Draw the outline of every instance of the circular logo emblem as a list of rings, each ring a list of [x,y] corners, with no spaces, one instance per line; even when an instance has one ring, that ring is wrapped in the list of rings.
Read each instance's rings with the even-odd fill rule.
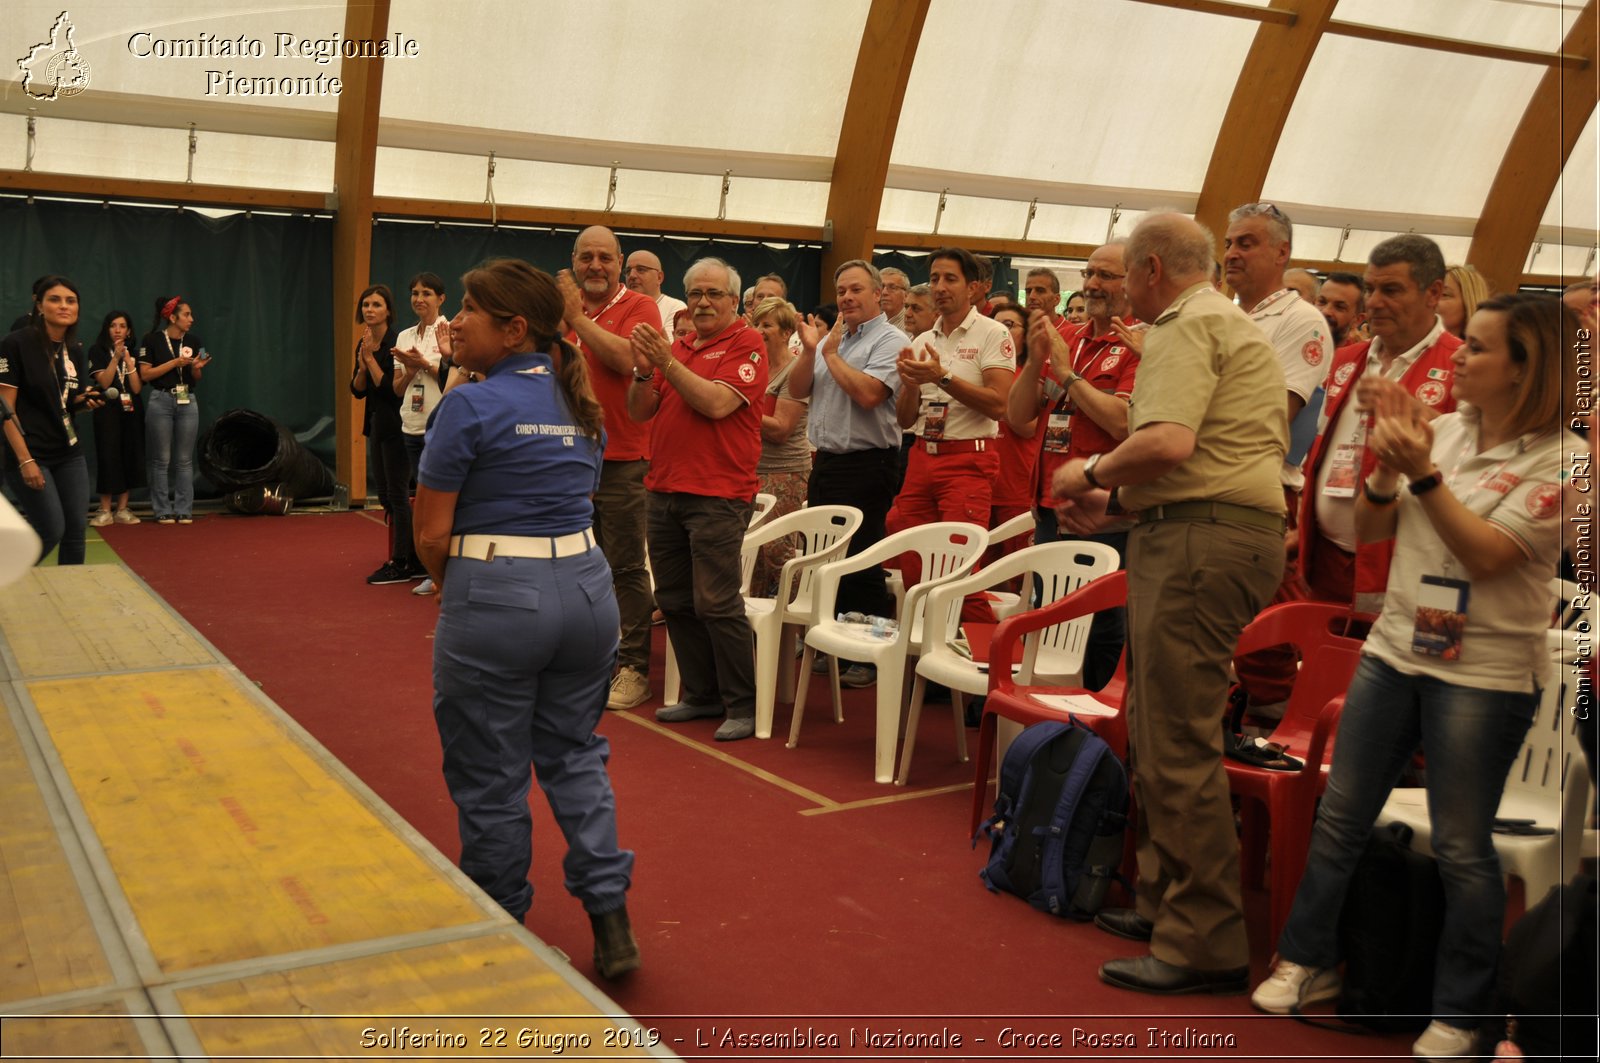
[[[47,86],[53,86],[53,92],[46,98],[68,98],[82,93],[88,86],[90,78],[90,68],[88,63],[77,50],[53,54],[46,67],[44,81]]]
[[[1561,494],[1559,486],[1553,483],[1546,483],[1533,488],[1526,498],[1526,508],[1530,515],[1537,519],[1546,519],[1556,514],[1560,510]]]
[[[1444,385],[1437,381],[1426,381],[1417,389],[1416,396],[1421,402],[1429,406],[1437,406],[1444,401],[1446,393]]]
[[[738,374],[741,380],[745,383],[752,383],[756,375],[756,370],[754,365],[749,362],[739,365]]]
[[[1303,347],[1302,354],[1306,363],[1312,366],[1319,365],[1323,358],[1323,352],[1321,344],[1314,340],[1309,342]]]
[[[1119,354],[1113,354],[1105,358],[1102,365],[1104,371],[1111,371],[1120,363],[1121,357]]]
[[[1346,384],[1353,374],[1356,367],[1354,363],[1352,362],[1339,367],[1334,374],[1334,383],[1338,386],[1342,386]]]

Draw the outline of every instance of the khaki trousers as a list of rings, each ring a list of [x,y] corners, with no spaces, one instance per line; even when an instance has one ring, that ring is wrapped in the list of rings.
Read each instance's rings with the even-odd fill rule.
[[[1269,600],[1281,577],[1284,560],[1282,532],[1219,521],[1176,519],[1139,524],[1130,534],[1128,544],[1130,690],[1128,704],[1130,764],[1137,810],[1137,912],[1155,924],[1150,953],[1166,963],[1205,971],[1247,966],[1249,958],[1240,891],[1239,851],[1222,753],[1222,728],[1231,662],[1239,634]]]

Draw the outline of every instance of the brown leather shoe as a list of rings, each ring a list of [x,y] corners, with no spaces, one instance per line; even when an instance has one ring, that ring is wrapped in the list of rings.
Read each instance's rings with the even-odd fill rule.
[[[594,961],[598,973],[607,980],[613,980],[638,968],[641,962],[639,948],[632,933],[626,907],[601,914],[589,913],[595,942]]]

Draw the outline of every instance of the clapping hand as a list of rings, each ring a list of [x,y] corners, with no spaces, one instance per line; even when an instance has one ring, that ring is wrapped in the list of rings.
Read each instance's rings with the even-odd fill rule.
[[[1369,386],[1376,418],[1367,443],[1383,465],[1414,480],[1426,477],[1434,468],[1431,452],[1433,437],[1432,426],[1415,401],[1397,382],[1377,379]]]
[[[1061,528],[1080,536],[1096,534],[1117,523],[1120,518],[1107,516],[1106,510],[1110,495],[1108,491],[1091,488],[1080,494],[1063,502],[1056,507],[1057,518]]]
[[[635,364],[641,372],[654,372],[658,367],[663,368],[671,361],[671,344],[661,332],[648,324],[638,324],[630,335],[630,345]]]
[[[584,317],[582,293],[570,269],[563,269],[556,275],[556,283],[564,305],[564,320],[569,331],[576,328],[575,322]]]
[[[910,347],[903,348],[896,364],[897,369],[902,380],[918,386],[928,383],[937,383],[945,374],[937,352],[931,343],[924,343],[920,356]]]
[[[436,323],[434,330],[435,342],[442,356],[447,358],[453,355],[452,335],[449,325],[442,317]]]
[[[1148,326],[1141,324],[1129,325],[1119,317],[1112,317],[1111,322],[1113,331],[1120,340],[1130,349],[1136,353],[1142,355]]]

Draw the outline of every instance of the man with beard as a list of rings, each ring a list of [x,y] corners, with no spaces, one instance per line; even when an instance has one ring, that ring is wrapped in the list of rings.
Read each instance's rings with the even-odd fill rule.
[[[1333,344],[1336,349],[1356,340],[1352,333],[1361,325],[1364,315],[1364,297],[1361,276],[1346,272],[1329,273],[1318,291],[1316,305],[1331,329]]]
[[[648,427],[628,418],[627,395],[635,360],[629,338],[639,324],[660,325],[660,313],[653,299],[620,285],[623,259],[619,239],[604,226],[592,226],[580,232],[573,249],[571,270],[562,270],[556,281],[564,299],[567,336],[585,355],[594,394],[605,412],[606,443],[600,485],[594,497],[594,532],[612,572],[621,625],[621,643],[607,709],[633,708],[649,698],[651,586],[645,564],[647,504],[644,480],[649,467],[650,436]]]

